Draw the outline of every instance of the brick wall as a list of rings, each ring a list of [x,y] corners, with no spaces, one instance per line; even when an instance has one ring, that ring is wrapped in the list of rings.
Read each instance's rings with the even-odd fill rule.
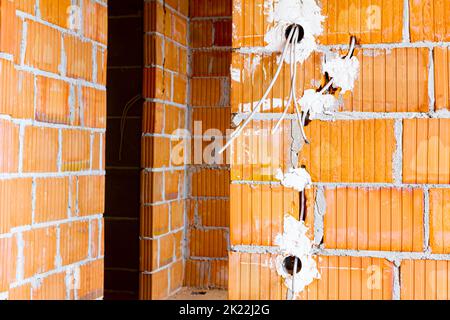
[[[144,18],[144,60],[143,95],[145,99],[142,118],[141,168],[140,259],[140,299],[163,299],[174,293],[183,285],[184,265],[185,212],[186,200],[187,153],[185,147],[181,147],[180,152],[173,152],[182,140],[183,134],[174,130],[187,128],[188,111],[187,104],[188,80],[187,76],[188,36],[188,1],[180,0],[162,1],[145,1]]]
[[[361,65],[354,92],[345,96],[337,121],[317,120],[310,123],[305,130],[312,144],[303,146],[298,156],[291,154],[291,147],[299,142],[298,131],[293,130],[292,117],[285,121],[279,136],[242,136],[235,144],[231,172],[230,229],[232,246],[229,258],[229,297],[233,299],[286,299],[286,288],[272,266],[276,248],[273,243],[274,236],[281,231],[283,214],[287,212],[298,218],[298,195],[274,183],[274,170],[279,167],[286,168],[293,162],[305,166],[312,177],[314,188],[307,195],[307,222],[318,246],[316,257],[322,278],[313,282],[301,295],[300,299],[448,299],[449,231],[446,214],[450,213],[450,165],[448,59],[448,47],[450,22],[447,17],[450,9],[448,4],[438,0],[354,1],[322,0],[323,13],[328,16],[320,42],[331,50],[344,49],[351,35],[356,35],[361,46],[356,53]],[[232,67],[242,71],[231,83],[231,104],[233,112],[242,113],[247,105],[258,101],[272,76],[277,55],[263,56],[253,53],[264,44],[264,35],[271,26],[261,0],[233,0],[233,48]],[[287,96],[288,72],[283,72],[269,99],[270,107],[266,115],[258,114],[251,126],[258,129],[271,128],[281,112],[274,101]],[[313,88],[314,80],[320,80],[320,54],[314,54],[299,68],[300,80],[298,95],[305,89]],[[265,148],[278,155],[266,163],[254,160]]]
[[[7,299],[96,299],[103,297],[103,268],[104,158],[106,115],[106,89],[107,1],[33,0],[0,0],[0,151],[0,297]]]
[[[210,145],[216,138],[224,141],[226,132],[230,124],[230,101],[229,97],[231,50],[231,0],[219,1],[191,0],[190,5],[190,98],[191,116],[190,129],[193,134],[191,165],[189,171],[188,232],[188,245],[185,278],[184,284],[189,287],[206,288],[226,288],[228,281],[228,265],[227,258],[229,231],[229,167],[224,156],[204,156],[212,154]],[[210,129],[219,130],[215,132]]]

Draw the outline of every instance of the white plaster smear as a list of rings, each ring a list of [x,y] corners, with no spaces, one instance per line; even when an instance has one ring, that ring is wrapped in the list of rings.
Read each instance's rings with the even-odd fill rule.
[[[312,184],[311,178],[308,172],[304,168],[300,168],[294,169],[291,168],[288,173],[284,174],[281,169],[278,169],[276,173],[275,178],[280,181],[282,185],[288,188],[292,188],[297,191],[302,192],[305,188],[309,188]]]
[[[285,32],[288,26],[292,24],[298,24],[302,26],[305,34],[303,39],[296,47],[296,62],[303,62],[315,50],[317,46],[315,38],[323,33],[323,28],[322,24],[326,18],[321,13],[321,9],[318,5],[315,0],[265,0],[264,5],[264,10],[269,23],[274,23],[274,27],[265,34],[266,49],[270,52],[281,52],[286,43]],[[285,60],[288,64],[291,61],[290,50],[288,50]]]
[[[360,66],[359,61],[356,57],[348,58],[343,58],[336,54],[327,57],[322,65],[322,69],[324,73],[327,72],[329,76],[333,79],[333,86],[342,88],[342,94],[348,91],[353,91],[355,82],[358,76]]]
[[[305,90],[303,97],[299,101],[299,103],[303,112],[309,112],[311,116],[309,116],[311,120],[317,119],[318,116],[322,114],[330,114],[333,112],[337,111],[339,103],[337,99],[333,95],[327,94],[322,94],[313,89],[308,89],[310,90]]]
[[[282,252],[282,255],[279,255],[276,260],[276,267],[278,274],[284,278],[286,286],[294,293],[300,293],[310,284],[316,279],[320,279],[320,275],[315,261],[312,256],[312,248],[313,244],[306,234],[308,230],[303,221],[299,221],[287,214],[284,218],[284,229],[283,234],[276,235],[275,244],[278,245]],[[283,260],[288,256],[294,256],[299,258],[301,262],[301,270],[293,276],[288,273],[283,266]],[[293,288],[293,277],[295,278]]]

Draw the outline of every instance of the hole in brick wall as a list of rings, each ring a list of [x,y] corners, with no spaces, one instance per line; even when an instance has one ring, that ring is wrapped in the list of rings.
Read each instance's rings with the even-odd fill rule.
[[[193,295],[205,295],[208,293],[205,291],[194,291],[190,294]]]
[[[290,24],[286,29],[285,34],[285,38],[288,39],[292,29],[295,28],[297,28],[299,32],[298,38],[297,39],[297,43],[300,43],[304,37],[304,30],[302,26],[298,24]],[[292,43],[294,39],[292,38],[290,42],[291,43]]]
[[[307,216],[308,212],[307,207],[307,200],[306,193],[307,192],[303,191],[299,194],[300,200],[300,209],[301,211],[303,207],[303,221],[306,221]]]
[[[285,270],[288,274],[293,275],[294,273],[294,268],[295,260],[297,260],[297,267],[295,273],[296,274],[300,272],[302,267],[302,265],[301,261],[298,257],[292,256],[287,256],[283,261],[283,266]]]

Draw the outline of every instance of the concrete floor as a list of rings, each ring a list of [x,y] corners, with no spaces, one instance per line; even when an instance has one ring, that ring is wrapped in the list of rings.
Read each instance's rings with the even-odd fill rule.
[[[172,296],[167,299],[170,300],[227,300],[227,290],[207,290],[188,288],[182,288],[179,292]]]

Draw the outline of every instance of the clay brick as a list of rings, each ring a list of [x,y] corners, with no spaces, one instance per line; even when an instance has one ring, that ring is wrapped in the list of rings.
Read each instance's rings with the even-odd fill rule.
[[[430,200],[430,246],[433,253],[447,254],[450,253],[450,221],[447,215],[450,211],[450,189],[431,189],[429,194]]]
[[[197,214],[198,222],[201,226],[212,227],[229,227],[230,213],[230,200],[218,200],[212,199],[210,200],[197,200]]]
[[[70,120],[69,91],[69,83],[56,79],[39,76],[37,78],[37,89],[36,110],[35,119],[43,122],[54,123],[69,124]]]
[[[0,150],[2,150],[2,153],[0,157],[0,172],[5,173],[17,172],[18,168],[19,142],[19,126],[8,121],[4,120],[0,120],[0,135],[2,138],[0,141]]]
[[[60,272],[38,280],[37,283],[32,286],[32,300],[65,300],[66,296],[66,287],[65,278],[66,272]]]
[[[448,290],[450,285],[449,268],[449,261],[423,260],[402,260],[400,267],[401,289],[401,300],[447,300],[450,298]]]
[[[58,220],[62,220],[67,218],[69,205],[69,180],[66,176],[61,178],[38,178],[35,180],[36,190],[36,199],[34,215],[34,220],[36,223],[40,223]]]
[[[97,58],[96,56],[97,62],[97,83],[102,85],[106,85],[107,71],[107,55],[108,53],[106,49],[99,47],[97,47]]]
[[[383,251],[422,252],[424,227],[423,214],[423,191],[419,189],[373,188],[338,188],[334,189],[326,189],[325,195],[327,204],[324,225],[324,244],[326,248],[335,249],[366,250],[374,251],[379,250]]]
[[[140,272],[150,272],[158,269],[158,251],[159,249],[158,244],[158,240],[153,240],[141,239],[140,242]]]
[[[173,102],[180,104],[186,104],[187,102],[187,79],[183,76],[174,75],[173,78]]]
[[[81,40],[77,37],[69,35],[64,35],[64,48],[67,59],[67,76],[74,78],[80,78],[88,81],[92,81],[92,52],[93,54],[92,45],[90,42]]]
[[[436,47],[433,52],[434,56],[434,61],[435,65],[434,69],[435,83],[436,107],[437,110],[446,109],[450,109],[450,85],[449,70],[448,66],[450,63],[449,56],[450,49],[446,48]]]
[[[11,54],[17,58],[19,54],[20,47],[22,26],[20,18],[16,16],[15,11],[15,5],[14,1],[8,0],[1,0],[0,3],[1,8],[0,13],[0,51]]]
[[[27,278],[32,277],[33,275],[47,272],[55,268],[56,258],[56,250],[57,244],[56,231],[56,227],[50,227],[48,228],[34,229],[23,233],[23,240],[24,248],[23,246],[24,264],[24,277]]]
[[[99,256],[99,247],[100,249],[99,240],[99,231],[100,226],[99,219],[92,219],[90,222],[90,245],[89,243],[90,249],[90,256],[94,258],[95,258]]]
[[[147,172],[143,171],[141,174],[141,204],[147,204],[155,202],[163,201],[164,192],[163,188],[159,187],[163,184],[163,172]]]
[[[270,84],[278,67],[278,54],[260,56],[259,54],[241,54],[233,51],[231,59],[231,100],[232,112],[249,112],[253,110],[263,95],[265,90]],[[290,66],[285,63],[280,74],[272,89],[271,93],[261,106],[259,112],[264,113],[281,113],[283,112],[290,93]],[[313,54],[303,63],[296,66],[298,75],[296,97],[302,97],[304,90],[315,88],[315,80],[320,80],[321,76],[321,56],[318,54]],[[288,109],[289,114],[294,112],[293,103]]]
[[[200,169],[196,169],[192,174],[192,187],[191,192],[193,197],[225,197],[229,196],[229,192],[230,172],[226,170]]]
[[[216,17],[231,16],[232,4],[231,0],[218,1],[210,0],[190,0],[190,18],[197,17]]]
[[[92,300],[97,299],[103,297],[103,286],[104,264],[104,260],[100,259],[81,266],[80,269],[80,287],[78,290],[78,296],[79,300]]]
[[[152,238],[167,233],[169,230],[169,204],[163,204],[161,205],[149,206],[145,206],[141,207],[141,216],[140,229],[141,227],[140,236],[143,237],[147,237]]]
[[[163,106],[165,110],[164,123],[164,132],[169,135],[174,134],[176,130],[181,129],[186,127],[185,121],[186,115],[185,116],[186,111],[183,109],[176,107],[168,105]]]
[[[163,37],[157,34],[146,34],[144,37],[144,62],[146,66],[155,65],[159,66],[163,66],[164,60],[164,52],[166,52],[162,50],[164,44]],[[171,52],[167,53],[170,57]],[[171,41],[166,41],[169,42]]]
[[[189,244],[190,246],[190,255],[194,257],[206,257],[219,258],[226,257],[228,248],[227,239],[227,235],[225,231],[220,229],[202,230],[192,229],[194,230],[190,230]]]
[[[172,26],[172,32],[171,39],[183,45],[187,45],[187,20],[183,17],[179,15],[174,13],[172,16],[173,25]]]
[[[183,275],[184,277],[183,270],[184,272],[183,263],[182,261],[179,261],[175,263],[170,267],[170,291],[173,292],[177,290],[182,287],[183,283]]]
[[[33,1],[25,0],[16,0],[15,2],[14,0],[17,10],[19,10],[34,15],[35,8],[35,4]]]
[[[88,170],[90,167],[90,132],[82,130],[63,130],[62,135],[62,171],[79,171]]]
[[[171,166],[170,157],[171,157],[170,140],[169,138],[159,137],[150,137],[146,136],[142,138],[142,142],[141,163],[145,168],[162,168]]]
[[[164,10],[162,4],[156,1],[152,2],[146,2],[144,9],[144,32],[156,32],[164,35],[170,38],[172,34],[172,14],[171,10]]]
[[[299,156],[299,164],[304,165],[314,181],[329,182],[392,182],[392,160],[396,145],[394,134],[394,120],[362,120],[360,121],[338,121],[334,122],[318,121],[311,122],[305,129],[307,136],[312,144],[303,146]]]
[[[214,79],[202,78],[195,78],[190,81],[191,88],[190,99],[190,105],[195,107],[199,106],[203,107],[212,106],[229,106],[229,99],[230,98],[226,97],[227,90],[225,87],[226,85],[230,86],[224,80],[215,78]]]
[[[187,260],[186,263],[185,269],[184,286],[198,288],[209,288],[210,281],[209,280],[210,277],[211,263],[210,261],[200,260]]]
[[[177,199],[184,194],[184,187],[183,189],[184,181],[184,171],[167,171],[164,173],[165,185],[165,200],[172,200]]]
[[[210,283],[210,287],[223,289],[227,289],[228,285],[228,261],[214,260],[215,261],[211,261],[211,270]]]
[[[91,169],[94,170],[102,170],[103,168],[102,162],[105,157],[105,152],[104,154],[103,149],[101,146],[102,143],[104,147],[103,141],[104,139],[104,134],[94,134],[94,138],[92,146],[92,158]]]
[[[171,220],[170,218],[171,224],[171,230],[175,230],[179,229],[184,226],[184,205],[185,201],[181,200],[173,202],[170,204],[171,216]]]
[[[232,245],[257,245],[270,246],[274,245],[275,237],[283,231],[284,215],[288,214],[299,220],[300,212],[300,196],[299,192],[279,186],[261,185],[242,185],[232,184],[230,188],[230,204],[231,208],[230,213],[230,241]],[[313,190],[308,190],[306,194],[305,222],[310,230],[308,235],[313,239],[314,213],[312,209],[314,198]]]
[[[168,282],[169,280],[168,269],[165,269],[152,274],[140,274],[140,292],[139,296],[141,300],[160,300],[164,299],[168,297]]]
[[[0,67],[2,71],[0,75],[0,94],[2,98],[0,101],[0,113],[10,115],[15,118],[34,119],[34,76],[32,73],[24,71],[17,71],[14,66],[13,62],[6,60],[0,59]]]
[[[240,136],[235,140],[232,147],[231,164],[231,180],[264,181],[276,181],[275,176],[276,172],[280,167],[284,172],[290,167],[291,157],[291,152],[290,150],[292,142],[291,131],[291,122],[286,120],[282,122],[277,132],[272,134],[271,132],[278,121],[261,121],[251,121]],[[304,146],[303,150],[307,149]]]
[[[31,177],[26,179],[16,179],[0,180],[0,233],[8,233],[11,228],[32,224],[32,181]]]
[[[21,301],[29,301],[31,298],[31,285],[32,284],[29,283],[9,289],[8,300]]]
[[[207,77],[228,76],[230,73],[231,53],[226,51],[194,51],[192,57],[192,77]]]
[[[194,21],[190,22],[190,46],[193,48],[198,48],[211,47],[213,44],[213,24],[212,20],[203,20],[199,21]]]
[[[196,121],[201,122],[202,135],[207,135],[213,133],[212,131],[208,133],[206,131],[211,129],[220,131],[221,135],[225,135],[228,128],[230,128],[231,116],[230,108],[216,107],[202,107],[193,109],[192,114],[192,122],[193,128]]]
[[[60,64],[61,54],[60,55],[62,41],[60,32],[53,28],[33,21],[27,20],[28,27],[27,32],[27,44],[25,56],[25,64],[46,71],[54,73],[58,73],[58,68]]]
[[[214,21],[214,46],[222,47],[224,46],[228,47],[232,45],[232,21],[229,19],[225,20]]]
[[[373,112],[429,112],[428,81],[429,49],[425,48],[397,48],[399,49],[381,50],[372,49],[358,50],[354,53],[360,63],[360,67],[359,74],[354,87],[353,93],[347,92],[344,96],[344,104],[341,110],[346,111]]]
[[[173,262],[174,260],[174,250],[175,246],[174,239],[175,241],[173,234],[170,234],[163,236],[158,239],[158,248],[159,256],[158,267],[160,268]]]
[[[172,85],[172,75],[168,72],[154,67],[152,68],[144,68],[144,81],[143,90],[144,98],[151,98],[163,100],[167,101],[171,101],[172,91],[171,89]]]
[[[27,126],[25,128],[23,159],[23,172],[57,172],[58,150],[58,129],[41,127]]]
[[[450,183],[450,155],[448,151],[450,148],[450,119],[406,119],[403,123],[403,183],[417,183],[446,184]]]
[[[393,298],[392,294],[394,271],[394,267],[392,263],[384,259],[367,257],[355,257],[319,256],[317,259],[318,268],[322,279],[316,280],[303,291],[300,295],[300,300],[390,300]]]
[[[165,119],[165,110],[166,108],[164,104],[148,102],[145,102],[143,109],[143,117],[142,133],[163,133],[164,129]]]
[[[0,253],[2,257],[0,260],[0,270],[3,270],[0,273],[0,291],[4,292],[8,290],[10,284],[15,280],[16,276],[16,266],[17,248],[15,243],[15,239],[11,237],[7,238],[0,238]]]
[[[68,265],[88,258],[89,242],[89,221],[74,221],[76,222],[65,223],[60,226],[60,249],[62,260],[62,265]]]
[[[450,23],[448,19],[448,15],[450,12],[450,5],[447,1],[429,0],[412,0],[409,2],[410,18],[410,29],[411,41],[415,42],[418,41],[434,41],[432,42],[446,41],[450,41]]]
[[[107,19],[107,6],[101,4],[95,1],[91,0],[83,0],[83,25],[84,35],[89,38],[99,42],[106,45],[107,43],[108,22]]]
[[[283,279],[277,273],[275,268],[271,268],[275,260],[275,255],[265,254],[254,254],[233,252],[229,252],[228,300],[282,300],[286,299],[287,293],[287,288],[283,283]]]
[[[83,216],[100,214],[104,213],[105,191],[105,176],[79,176],[78,179],[78,201],[79,215]]]
[[[174,239],[175,253],[175,259],[182,259],[183,257],[183,249],[185,246],[185,238],[184,231],[179,231],[173,234]]]
[[[102,90],[98,90],[93,88],[87,87],[83,87],[82,92],[83,101],[84,119],[84,124],[86,127],[99,128],[106,128],[106,91]]]
[[[39,7],[41,14],[41,18],[53,24],[59,25],[64,28],[68,28],[67,22],[68,20],[68,10],[71,5],[71,0],[43,0],[39,2]]]

